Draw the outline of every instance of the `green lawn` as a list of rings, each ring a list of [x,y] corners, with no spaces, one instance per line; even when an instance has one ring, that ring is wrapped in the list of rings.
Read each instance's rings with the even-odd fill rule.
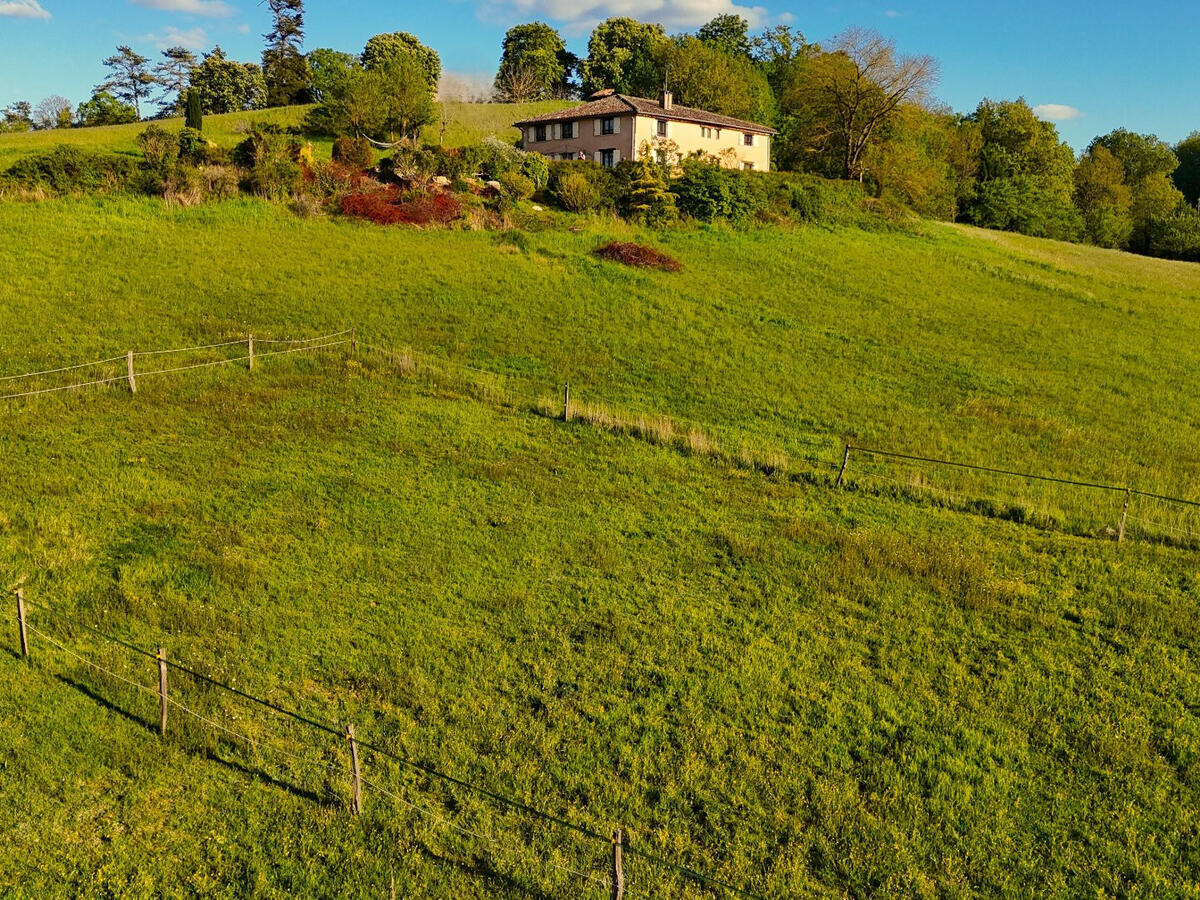
[[[437,103],[438,120],[425,128],[421,138],[431,143],[442,141],[448,146],[461,146],[491,135],[513,142],[519,137],[519,131],[511,126],[514,121],[568,105],[557,101],[521,104],[476,104],[452,102]],[[23,134],[0,134],[0,170],[5,169],[22,156],[47,150],[57,144],[66,143],[94,149],[133,154],[137,152],[136,137],[150,123],[142,122],[126,125],[30,132]],[[223,146],[233,147],[252,125],[273,124],[284,126],[300,126],[311,107],[300,106],[208,116],[204,119],[206,136]],[[327,159],[333,140],[314,136],[313,145]],[[182,129],[183,119],[170,119],[160,123],[172,130]]]
[[[930,470],[932,484],[1096,523],[1096,538],[953,510],[871,476],[912,474],[856,463],[848,491],[829,484],[846,440],[1195,495],[1199,269],[1118,254],[930,224],[910,232],[684,229],[651,239],[685,263],[679,275],[623,270],[590,255],[601,240],[638,234],[604,220],[524,235],[402,230],[302,219],[252,200],[181,211],[146,200],[0,203],[0,272],[0,374],[244,335],[293,338],[356,326],[364,343],[412,347],[448,364],[410,374],[367,349],[265,358],[251,375],[241,365],[141,379],[136,398],[116,386],[4,404],[0,573],[39,602],[325,720],[354,721],[361,737],[605,833],[620,823],[640,846],[766,896],[1197,896],[1200,866],[1196,552],[1140,539],[1117,545],[1100,528],[1119,501]],[[367,753],[367,815],[349,817],[346,746],[173,675],[177,697],[258,744],[202,728],[173,711],[171,738],[158,740],[155,699],[95,673],[34,634],[35,664],[23,665],[0,653],[0,803],[6,811],[0,881],[13,896],[388,896],[607,896],[568,870],[603,877],[604,850],[463,791],[403,773]],[[787,454],[795,480],[531,412],[569,378],[576,400],[691,422],[724,446]],[[32,610],[37,628],[142,685],[154,683],[153,665]],[[630,857],[630,893],[643,896],[707,896],[690,884]]]

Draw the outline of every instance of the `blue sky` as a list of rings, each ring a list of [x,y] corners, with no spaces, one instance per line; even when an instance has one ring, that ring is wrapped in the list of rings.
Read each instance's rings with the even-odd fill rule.
[[[786,22],[819,42],[854,24],[874,28],[893,38],[902,51],[933,54],[942,64],[938,98],[958,110],[969,111],[985,96],[998,99],[1022,96],[1056,120],[1063,137],[1080,149],[1095,135],[1122,126],[1175,141],[1200,127],[1200,92],[1197,87],[1200,20],[1193,1],[1023,0],[985,4],[964,0],[839,0],[802,4],[763,0],[547,0],[308,0],[308,48],[325,46],[358,51],[369,36],[384,31],[409,30],[438,50],[448,71],[482,79],[495,70],[504,29],[514,23],[540,19],[560,27],[575,51],[582,53],[590,25],[613,13],[664,23],[670,31],[690,29],[721,12],[738,11],[758,26]],[[77,104],[104,75],[100,62],[119,43],[130,43],[148,56],[175,42],[206,50],[218,42],[234,57],[257,61],[268,21],[260,0],[0,0],[0,105],[59,93]]]

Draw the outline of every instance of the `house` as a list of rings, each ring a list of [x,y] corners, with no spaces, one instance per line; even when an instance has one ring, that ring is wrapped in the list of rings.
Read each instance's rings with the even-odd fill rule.
[[[698,153],[717,158],[724,166],[765,171],[770,169],[770,140],[777,131],[766,126],[684,106],[675,105],[670,91],[664,91],[658,101],[624,95],[608,90],[593,94],[584,104],[514,123],[522,132],[524,150],[538,152],[553,160],[590,159],[610,168],[625,159],[637,159],[646,147],[659,152],[668,148],[682,158]]]

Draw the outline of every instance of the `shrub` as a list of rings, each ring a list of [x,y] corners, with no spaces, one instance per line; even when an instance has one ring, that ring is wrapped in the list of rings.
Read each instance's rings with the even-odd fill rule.
[[[180,166],[165,178],[162,188],[162,194],[168,203],[186,207],[198,205],[206,198],[206,182],[201,170],[193,166]]]
[[[91,151],[68,145],[58,145],[48,152],[29,156],[18,161],[5,173],[4,180],[29,188],[44,188],[60,194],[81,192],[94,193],[121,190],[130,184],[136,172],[137,164],[131,157]]]
[[[207,155],[207,145],[200,131],[186,126],[180,133],[178,139],[178,157],[186,162],[198,163],[204,161]]]
[[[407,182],[426,182],[438,173],[438,157],[427,148],[398,147],[392,156],[381,161],[380,166],[381,173],[388,177]]]
[[[760,213],[765,207],[765,197],[760,187],[744,173],[709,162],[692,159],[683,162],[683,173],[672,186],[672,192],[677,196],[679,209],[686,214],[702,221],[721,219],[743,221]]]
[[[378,224],[446,225],[461,217],[464,211],[459,200],[451,194],[423,195],[406,199],[395,187],[355,192],[343,197],[340,210],[346,215],[367,219]]]
[[[242,176],[238,169],[231,166],[210,164],[200,167],[199,172],[203,182],[206,195],[210,198],[216,200],[230,199],[238,194]]]
[[[516,172],[506,172],[498,176],[502,191],[511,201],[518,202],[528,200],[535,193],[535,183],[527,177]]]
[[[180,142],[178,138],[160,125],[152,124],[137,136],[136,141],[149,168],[155,171],[164,173],[170,169],[178,159],[180,152]]]
[[[593,210],[599,206],[602,198],[599,190],[586,176],[578,172],[570,172],[558,181],[554,197],[557,203],[566,209],[575,212],[583,212]]]
[[[243,186],[249,191],[261,197],[282,197],[290,195],[299,182],[301,171],[299,160],[301,149],[299,144],[277,130],[256,130],[238,144],[233,153],[233,159],[247,170],[243,179]]]
[[[454,181],[462,180],[473,173],[468,164],[468,158],[461,148],[446,148],[435,146],[428,146],[426,149],[433,164],[434,174],[446,177]]]
[[[669,191],[659,167],[647,159],[638,163],[638,175],[632,182],[630,193],[626,206],[628,215],[632,220],[649,227],[660,227],[677,219],[678,215],[674,197]]]
[[[339,137],[334,142],[332,150],[332,159],[347,166],[360,169],[368,169],[374,165],[374,153],[370,142],[365,138]]]
[[[536,190],[542,190],[546,188],[549,180],[549,160],[543,155],[539,153],[527,153],[522,161],[520,170],[521,174],[527,178],[533,183]]]
[[[519,171],[527,154],[514,146],[491,136],[484,139],[476,149],[478,170],[485,178],[497,180],[506,172]]]
[[[682,269],[682,264],[669,255],[648,246],[630,242],[611,242],[598,248],[595,253],[604,259],[630,266],[645,268],[653,268],[665,271],[678,271]]]

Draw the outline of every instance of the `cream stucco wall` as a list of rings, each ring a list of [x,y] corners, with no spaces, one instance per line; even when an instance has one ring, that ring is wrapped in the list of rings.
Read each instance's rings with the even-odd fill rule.
[[[546,141],[537,141],[537,126],[529,125],[523,127],[523,148],[528,151],[535,151],[554,159],[562,159],[566,153],[575,159],[581,151],[590,160],[599,161],[600,150],[611,149],[616,151],[616,160],[637,159],[644,143],[654,147],[658,138],[658,120],[652,117],[627,115],[614,117],[616,133],[609,135],[596,134],[598,119],[575,119],[576,137],[561,139],[561,123],[546,123]],[[744,144],[745,131],[705,126],[689,122],[667,120],[666,140],[676,145],[681,159],[699,151],[717,158],[729,167],[742,168],[749,162],[757,171],[768,171],[770,167],[770,136],[752,132],[752,145]]]

